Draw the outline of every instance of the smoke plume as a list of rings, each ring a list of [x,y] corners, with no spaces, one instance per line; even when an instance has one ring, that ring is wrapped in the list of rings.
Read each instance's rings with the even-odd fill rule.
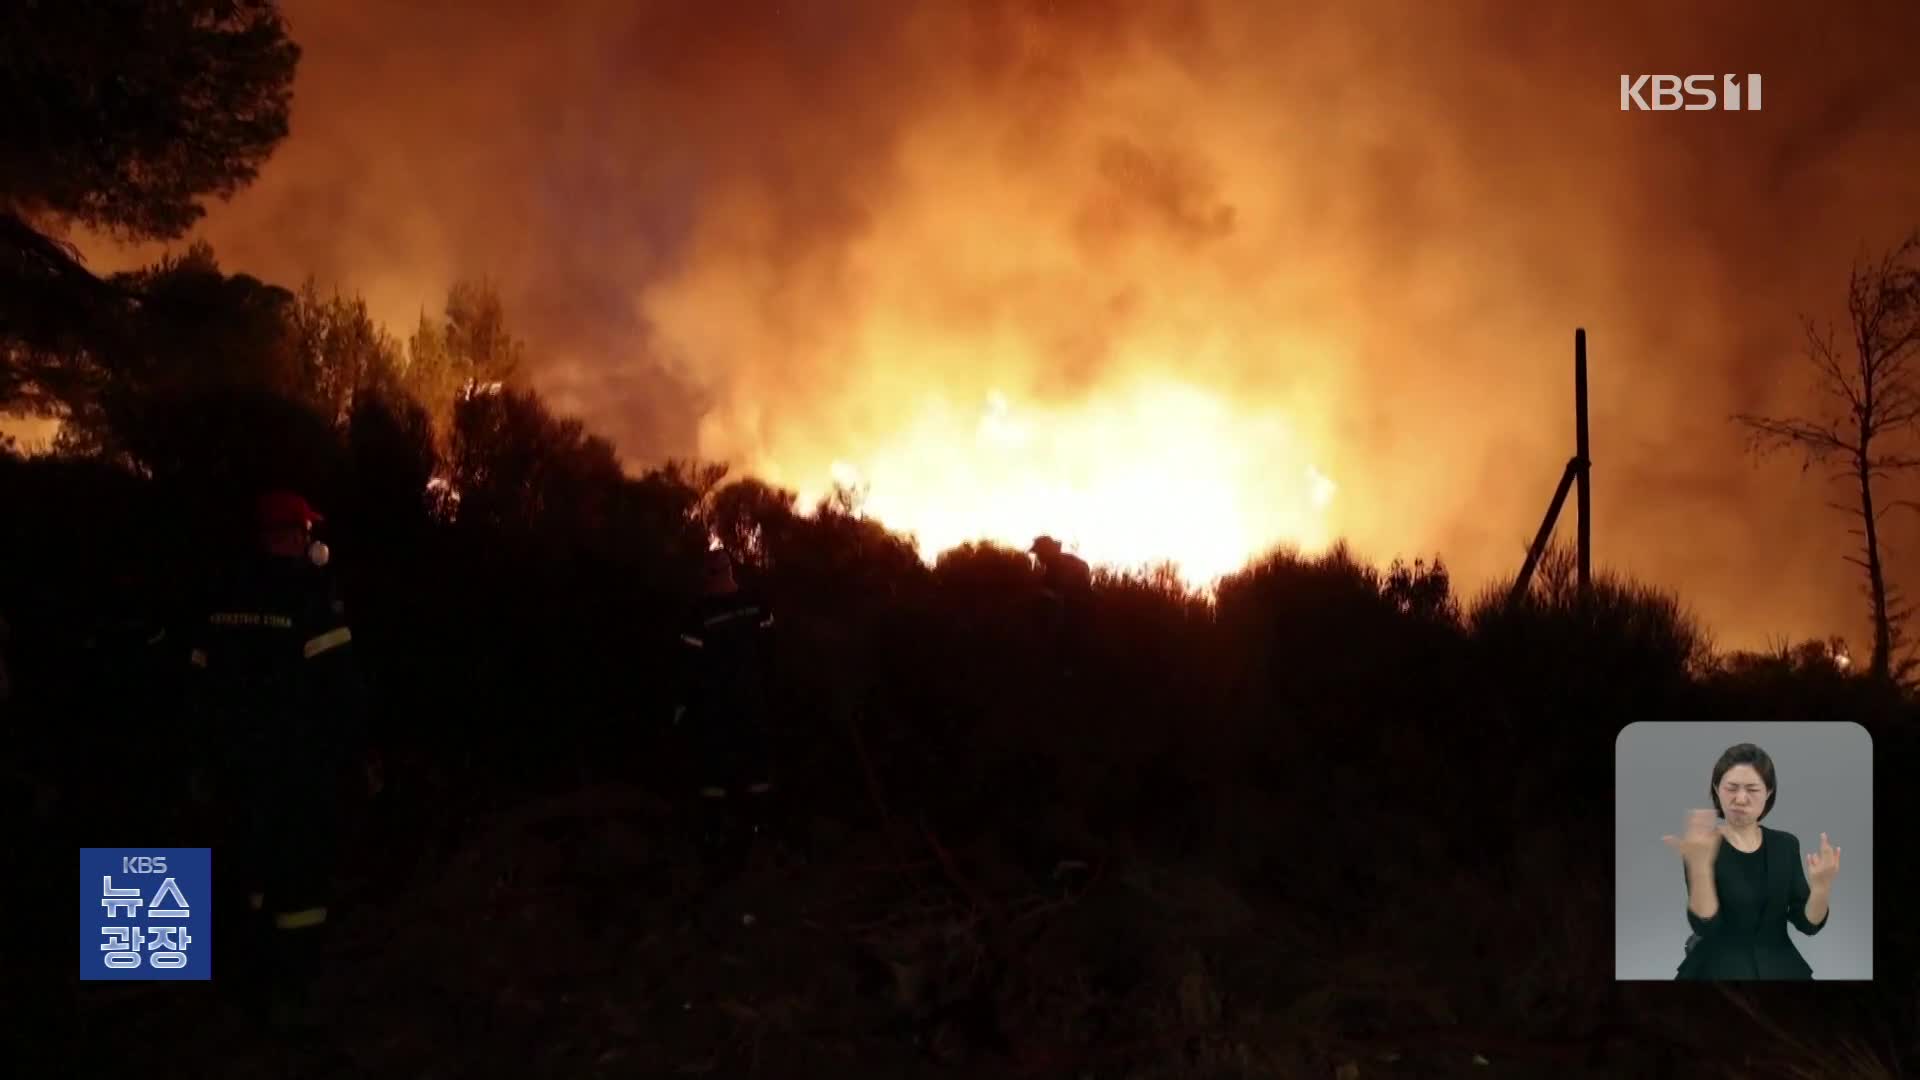
[[[1316,546],[1344,536],[1370,557],[1443,553],[1466,586],[1516,568],[1572,446],[1572,329],[1590,332],[1597,561],[1679,590],[1731,646],[1828,631],[1864,637],[1845,517],[1822,508],[1837,492],[1790,460],[1752,461],[1729,413],[1797,410],[1810,400],[1797,316],[1839,317],[1849,262],[1917,225],[1915,5],[1415,3],[967,2],[412,4],[303,0],[287,7],[303,56],[291,136],[250,190],[213,211],[202,230],[228,266],[292,284],[309,274],[361,294],[400,332],[462,275],[494,278],[540,365],[536,382],[556,405],[612,437],[635,465],[697,452],[814,494],[837,480],[864,487],[871,511],[940,545],[983,533],[1011,541],[1049,530],[1116,562],[1171,556],[1212,572],[1278,539]],[[1622,112],[1622,73],[1761,73],[1763,112]],[[1893,528],[1896,580],[1920,573],[1910,527]],[[94,247],[99,269],[152,256]]]

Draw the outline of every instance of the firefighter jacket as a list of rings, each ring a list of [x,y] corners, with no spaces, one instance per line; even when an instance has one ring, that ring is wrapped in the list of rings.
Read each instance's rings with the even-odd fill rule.
[[[691,712],[729,720],[758,719],[768,704],[772,671],[774,613],[756,591],[744,589],[701,596],[683,617],[679,637],[681,684],[681,701]]]
[[[228,566],[208,583],[186,615],[190,700],[194,720],[222,763],[318,778],[343,763],[348,750],[364,739],[364,689],[353,656],[353,638],[330,574],[305,559],[261,555]]]

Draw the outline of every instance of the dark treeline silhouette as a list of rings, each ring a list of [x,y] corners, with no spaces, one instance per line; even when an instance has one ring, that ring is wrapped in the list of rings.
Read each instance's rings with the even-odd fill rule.
[[[1063,681],[1050,664],[1027,555],[986,544],[949,551],[933,564],[843,499],[800,509],[793,495],[711,465],[672,464],[633,475],[607,445],[505,381],[465,377],[439,426],[399,374],[344,378],[306,346],[235,379],[148,392],[140,370],[102,382],[102,411],[52,456],[0,458],[0,604],[13,629],[8,773],[27,852],[38,840],[193,828],[183,763],[114,773],[100,762],[142,758],[172,706],[170,678],[143,643],[202,567],[228,553],[253,489],[291,482],[321,504],[373,694],[389,783],[361,812],[351,851],[362,955],[333,975],[391,1007],[349,1023],[369,1070],[403,1072],[451,1052],[456,1020],[421,1047],[378,1050],[382,1032],[434,1030],[428,981],[521,992],[567,972],[569,992],[645,1015],[580,1037],[568,1054],[620,1052],[662,1069],[727,1050],[720,1021],[673,1016],[663,997],[736,1001],[763,1042],[822,1072],[843,1054],[1119,1070],[1179,1061],[1194,1076],[1243,1060],[1268,1076],[1381,1051],[1639,1074],[1763,1030],[1732,1010],[1721,1027],[1611,984],[1610,791],[1613,735],[1634,719],[1855,719],[1869,726],[1887,763],[1912,739],[1912,708],[1896,687],[1840,670],[1825,642],[1722,658],[1672,595],[1605,574],[1582,606],[1567,552],[1548,557],[1529,603],[1510,608],[1499,588],[1462,602],[1437,560],[1376,570],[1340,549],[1316,558],[1277,551],[1197,597],[1166,575],[1101,575],[1086,671]],[[766,920],[745,967],[682,972],[716,947],[661,945],[690,855],[673,845],[672,620],[713,537],[783,613],[777,737],[795,858],[746,879]],[[214,359],[223,340],[298,341],[314,312],[358,310],[308,293],[270,293],[282,325],[254,321],[269,287],[244,281],[182,335]],[[1759,996],[1768,1024],[1868,1032],[1896,1022],[1897,998],[1860,992],[1812,1015]],[[433,953],[435,934],[484,929],[506,917],[523,935],[463,967]],[[1916,953],[1910,930],[1880,926],[1883,982]],[[155,354],[185,355],[162,304],[146,304]],[[97,1006],[61,1045],[94,1044],[109,1006]],[[534,1013],[499,1022],[542,1047]],[[1912,1046],[1869,1043],[1888,1062]],[[619,950],[617,978],[593,956]]]
[[[1372,567],[1349,552],[1268,554],[1199,597],[1165,573],[1100,575],[1073,678],[1058,671],[1028,556],[987,543],[944,553],[930,566],[844,492],[818,506],[709,462],[637,468],[532,391],[538,360],[485,282],[461,284],[402,339],[374,323],[359,299],[227,273],[203,246],[138,272],[98,280],[56,238],[58,223],[78,220],[141,236],[179,237],[204,197],[242,184],[284,130],[294,51],[270,3],[117,4],[146,34],[101,32],[112,5],[28,5],[0,18],[1,40],[42,40],[48,64],[0,46],[0,84],[67,108],[8,111],[4,124],[44,123],[0,146],[0,405],[62,418],[54,454],[0,454],[0,600],[11,680],[0,769],[11,899],[52,929],[15,937],[4,1002],[30,1075],[87,1075],[158,1060],[184,1075],[933,1075],[1292,1076],[1405,1068],[1520,1076],[1883,1075],[1920,1066],[1916,930],[1891,918],[1877,926],[1877,986],[1755,989],[1620,986],[1612,981],[1612,756],[1617,731],[1638,720],[1854,720],[1870,728],[1886,778],[1920,762],[1913,703],[1898,685],[1841,669],[1826,641],[1720,656],[1674,594],[1602,572],[1583,602],[1567,552],[1549,554],[1525,603],[1458,595],[1439,560]],[[157,840],[191,847],[216,811],[192,798],[193,748],[177,738],[178,672],[151,643],[200,574],[233,551],[252,494],[267,485],[297,487],[322,509],[371,697],[386,785],[355,802],[339,937],[322,988],[332,1016],[324,1046],[278,1044],[194,993],[76,985],[70,941],[74,846]],[[717,901],[679,825],[684,750],[671,723],[674,619],[715,539],[780,612],[775,743],[786,814],[771,849]],[[145,108],[69,91],[124,61]],[[1880,897],[1914,896],[1912,860],[1878,860]],[[689,909],[755,912],[753,926],[689,928]],[[1674,962],[1688,931],[1675,889]],[[200,139],[148,137],[210,123]]]

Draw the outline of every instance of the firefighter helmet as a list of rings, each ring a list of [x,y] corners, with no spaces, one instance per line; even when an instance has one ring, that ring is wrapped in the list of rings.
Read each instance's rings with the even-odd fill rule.
[[[263,530],[307,526],[324,521],[324,517],[312,508],[303,495],[287,490],[274,490],[263,494],[255,501],[256,524]]]

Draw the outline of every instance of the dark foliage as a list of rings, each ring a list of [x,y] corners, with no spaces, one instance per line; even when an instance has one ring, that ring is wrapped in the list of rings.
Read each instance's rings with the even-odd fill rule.
[[[534,919],[542,945],[463,979],[519,986],[542,964],[613,1006],[629,993],[591,977],[594,930],[523,910],[419,909],[451,889],[501,905],[535,901],[476,873],[477,859],[580,905],[647,896],[622,947],[640,969],[696,962],[646,952],[689,895],[673,875],[697,869],[667,819],[592,806],[671,806],[685,753],[671,724],[675,618],[716,542],[779,611],[778,722],[788,864],[758,879],[766,942],[799,981],[716,984],[711,993],[785,1001],[792,1026],[762,1032],[824,1062],[816,1033],[900,1021],[936,1060],[1164,1070],[1173,1038],[1192,1076],[1237,1061],[1254,1074],[1287,1075],[1385,1046],[1410,1057],[1467,1052],[1600,1075],[1657,1070],[1663,1056],[1711,1051],[1718,1036],[1671,1024],[1658,1002],[1612,991],[1608,898],[1580,884],[1609,880],[1609,847],[1563,840],[1607,829],[1604,801],[1568,801],[1567,790],[1591,790],[1624,724],[1645,719],[1854,719],[1871,727],[1883,754],[1912,740],[1916,710],[1897,689],[1844,671],[1838,643],[1809,643],[1766,656],[1720,656],[1675,596],[1604,572],[1583,601],[1569,551],[1550,551],[1521,604],[1496,587],[1463,608],[1439,559],[1372,567],[1345,550],[1270,553],[1198,596],[1169,570],[1103,572],[1072,650],[1025,554],[987,543],[950,550],[926,566],[912,541],[863,516],[850,492],[801,508],[792,494],[714,464],[676,462],[636,475],[576,421],[555,416],[481,345],[460,345],[456,314],[427,319],[403,355],[354,301],[227,276],[203,250],[116,282],[142,301],[60,457],[1,460],[0,599],[16,681],[5,781],[25,820],[85,830],[139,805],[188,829],[196,811],[166,770],[115,788],[86,765],[173,707],[171,673],[141,646],[177,606],[181,589],[233,548],[252,491],[291,484],[323,507],[391,775],[352,860],[367,918],[418,950],[435,920]],[[1834,1014],[1863,1031],[1893,1021],[1887,1001],[1862,997]],[[875,1026],[863,1054],[916,1045]],[[1891,957],[1916,955],[1909,932],[1882,927]],[[663,1070],[694,1050],[650,1043],[651,1062]],[[1731,1011],[1724,1030],[1791,1021]],[[405,971],[368,975],[405,999]],[[514,341],[497,312],[489,341]],[[422,400],[450,391],[444,417]]]
[[[0,199],[0,409],[81,417],[97,436],[100,385],[135,334],[127,324],[143,306],[135,282],[102,282],[83,266],[73,248],[55,238],[74,221],[129,239],[177,239],[203,215],[207,197],[227,198],[249,182],[288,130],[291,87],[299,55],[274,0],[26,0],[0,6]]]
[[[682,464],[629,478],[605,446],[522,392],[502,389],[460,402],[455,459],[441,469],[423,408],[366,392],[341,427],[286,399],[214,398],[141,472],[85,460],[6,461],[0,496],[36,526],[4,530],[0,586],[21,672],[13,774],[59,791],[51,815],[94,786],[84,752],[164,704],[164,680],[85,644],[122,619],[161,602],[173,575],[216,552],[221,501],[267,475],[298,478],[325,507],[379,705],[375,726],[392,762],[379,842],[355,856],[358,869],[395,893],[361,902],[405,936],[411,909],[477,857],[579,882],[564,889],[623,889],[683,857],[657,845],[592,856],[625,867],[601,887],[579,877],[599,862],[534,866],[557,839],[484,831],[478,823],[557,815],[577,837],[616,824],[567,800],[674,790],[677,746],[668,727],[672,617],[710,537],[718,537],[782,604],[781,747],[797,845],[814,868],[778,872],[756,905],[831,904],[834,889],[867,895],[858,924],[835,922],[859,957],[809,953],[806,935],[767,928],[763,941],[812,974],[778,992],[768,982],[711,992],[785,994],[796,1024],[843,1025],[869,1006],[910,1018],[942,1053],[1148,1066],[1172,1032],[1205,1033],[1189,1061],[1255,1060],[1267,1075],[1354,1053],[1356,1041],[1416,1055],[1453,1047],[1434,1032],[1465,1032],[1473,1052],[1533,1063],[1571,1053],[1631,1072],[1712,1041],[1611,990],[1608,903],[1565,884],[1608,880],[1608,847],[1555,842],[1607,824],[1563,797],[1606,767],[1616,731],[1632,719],[1819,716],[1867,722],[1885,750],[1914,727],[1912,706],[1840,671],[1824,643],[1765,657],[1711,658],[1701,632],[1670,595],[1604,575],[1583,606],[1555,553],[1521,607],[1484,599],[1463,616],[1433,563],[1374,570],[1345,552],[1269,555],[1199,598],[1163,574],[1101,575],[1088,669],[1067,678],[1054,668],[1026,556],[988,544],[956,549],[925,567],[908,541],[832,503],[801,514],[789,493]],[[867,962],[903,979],[883,1008],[833,980]],[[591,947],[547,914],[540,955]],[[871,860],[899,864],[889,901],[854,867]],[[1862,1031],[1887,1020],[1884,1006],[1864,997],[1842,1010]],[[823,1052],[798,1029],[768,1029],[799,1055]],[[620,994],[576,973],[573,992]],[[430,497],[433,476],[451,477],[450,500]]]
[[[0,98],[10,105],[0,112],[0,210],[71,220],[137,237],[176,238],[203,215],[202,198],[229,196],[250,180],[287,131],[291,88],[299,53],[273,0],[81,0],[74,2],[29,1],[7,5],[0,17]]]

